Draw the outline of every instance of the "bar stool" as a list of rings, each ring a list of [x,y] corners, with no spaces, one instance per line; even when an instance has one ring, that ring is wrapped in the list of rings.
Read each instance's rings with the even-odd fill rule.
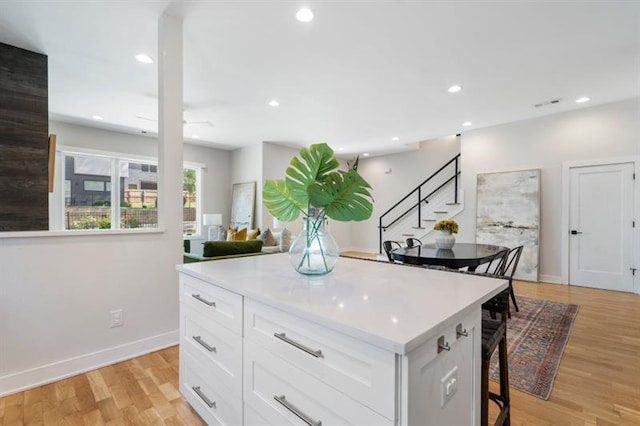
[[[508,288],[482,305],[483,309],[495,314],[499,314],[500,319],[482,318],[481,356],[482,360],[481,377],[481,426],[488,426],[488,405],[490,400],[496,403],[500,409],[494,425],[510,425],[510,406],[506,334],[507,328],[507,319],[509,308],[510,292]],[[500,387],[499,395],[489,391],[489,373],[491,356],[498,347]]]

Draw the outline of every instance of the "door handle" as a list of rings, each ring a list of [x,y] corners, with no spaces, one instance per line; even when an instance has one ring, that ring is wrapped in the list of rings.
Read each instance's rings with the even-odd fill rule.
[[[580,231],[575,230],[571,230],[570,233],[572,235],[582,234],[582,232]]]

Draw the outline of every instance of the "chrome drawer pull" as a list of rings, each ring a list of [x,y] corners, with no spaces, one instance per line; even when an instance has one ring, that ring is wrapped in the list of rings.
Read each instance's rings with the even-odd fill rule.
[[[299,418],[303,421],[310,426],[321,426],[323,422],[319,421],[315,421],[311,419],[311,418],[301,411],[296,407],[290,403],[286,401],[285,395],[278,396],[274,394],[274,399]]]
[[[192,297],[201,302],[209,306],[211,306],[216,307],[216,303],[212,301],[209,301],[203,298],[198,294],[192,294]]]
[[[211,346],[204,341],[202,340],[201,336],[193,336],[192,338],[198,343],[210,352],[216,352],[216,348]]]
[[[321,350],[314,350],[310,349],[303,345],[288,338],[284,332],[280,333],[274,333],[274,337],[275,337],[313,356],[320,359],[323,355]]]
[[[207,398],[201,390],[200,391],[200,386],[196,386],[198,387],[192,387],[193,391],[210,407],[208,408],[216,408],[216,402],[214,401],[215,402],[210,401],[208,397]]]

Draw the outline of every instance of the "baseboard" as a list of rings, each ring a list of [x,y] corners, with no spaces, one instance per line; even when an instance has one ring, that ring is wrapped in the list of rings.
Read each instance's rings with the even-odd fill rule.
[[[560,276],[552,275],[544,275],[540,274],[539,277],[539,281],[541,282],[555,284],[562,284],[562,280]]]
[[[179,330],[169,332],[122,345],[64,360],[27,370],[0,377],[0,397],[10,394],[46,384],[112,364],[126,360],[174,345],[179,344]]]

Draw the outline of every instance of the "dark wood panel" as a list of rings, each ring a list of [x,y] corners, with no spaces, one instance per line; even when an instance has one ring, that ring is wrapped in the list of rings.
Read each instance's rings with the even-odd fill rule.
[[[0,231],[48,230],[48,97],[47,56],[0,43]]]

